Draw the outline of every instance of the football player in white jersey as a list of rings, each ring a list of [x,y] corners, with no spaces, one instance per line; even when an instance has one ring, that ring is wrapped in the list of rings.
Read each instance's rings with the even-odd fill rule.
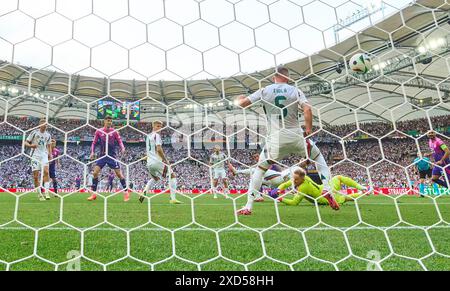
[[[150,179],[147,183],[144,189],[143,193],[138,200],[142,203],[147,195],[147,192],[155,186],[159,180],[163,179],[169,176],[170,202],[172,204],[179,204],[183,203],[176,199],[177,183],[176,175],[173,173],[168,165],[169,163],[165,155],[164,151],[162,147],[162,140],[159,132],[164,124],[160,121],[154,121],[152,124],[152,133],[148,134],[146,140],[146,151],[147,155],[143,158],[147,160],[147,166],[149,173]]]
[[[213,148],[213,153],[211,154],[209,163],[211,167],[213,176],[212,179],[212,190],[214,195],[214,199],[217,199],[217,192],[218,180],[221,179],[224,187],[224,195],[228,200],[229,189],[229,185],[224,165],[224,161],[228,158],[221,150],[221,146],[217,145]]]
[[[52,158],[51,140],[51,136],[47,131],[47,124],[45,119],[41,119],[39,122],[39,128],[32,131],[25,141],[24,143],[25,147],[30,148],[30,155],[32,159],[31,162],[31,166],[33,175],[34,185],[38,190],[39,194],[38,194],[40,201],[48,200],[50,199],[49,190],[50,183],[49,170],[49,162]],[[44,192],[42,194],[40,174],[42,174],[42,179],[44,186]]]
[[[289,78],[289,70],[284,67],[278,67],[276,72],[272,79],[274,84],[268,86],[257,91],[249,96],[240,96],[238,99],[238,105],[243,108],[249,107],[252,104],[260,100],[264,101],[264,111],[268,122],[266,144],[260,156],[258,164],[252,177],[248,193],[248,200],[246,206],[241,209],[236,213],[239,215],[251,215],[252,211],[255,194],[260,189],[264,175],[271,165],[291,154],[296,154],[312,160],[316,162],[324,187],[325,193],[324,197],[328,200],[330,205],[333,209],[338,210],[339,206],[334,199],[330,190],[329,182],[331,174],[325,160],[317,146],[311,141],[304,138],[304,133],[299,123],[299,113],[303,110],[306,131],[306,135],[312,134],[312,110],[303,92],[296,87],[288,84]]]

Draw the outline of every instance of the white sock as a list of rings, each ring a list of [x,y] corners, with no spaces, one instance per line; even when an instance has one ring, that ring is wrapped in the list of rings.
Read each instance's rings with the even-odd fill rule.
[[[251,175],[252,173],[252,169],[246,169],[242,170],[238,170],[237,169],[236,174],[240,174]]]
[[[153,180],[155,179],[150,179],[147,183],[144,189],[144,193],[148,192],[156,183],[158,181]]]
[[[255,195],[255,199],[259,199],[263,197],[261,193],[260,192],[256,192]]]
[[[250,182],[248,194],[247,199],[248,197],[247,203],[245,207],[249,210],[252,210],[254,200],[257,194],[259,189],[261,188],[263,177],[265,173],[265,171],[258,167],[259,168],[256,168],[253,174],[252,178]]]
[[[45,193],[48,193],[49,192],[50,182],[44,182],[44,185]]]
[[[175,178],[171,178],[173,179],[170,179],[169,183],[170,195],[170,199],[172,200],[176,200],[177,181],[177,179]]]
[[[323,156],[319,150],[316,146],[314,146],[312,151],[311,156],[315,156],[314,161],[316,162],[316,166],[321,179],[324,186],[324,189],[332,194],[330,190],[330,183],[331,173],[327,164]]]

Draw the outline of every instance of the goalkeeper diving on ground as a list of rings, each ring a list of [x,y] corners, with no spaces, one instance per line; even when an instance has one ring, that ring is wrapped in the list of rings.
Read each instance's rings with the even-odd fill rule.
[[[299,167],[293,171],[292,179],[282,184],[277,188],[271,191],[270,196],[287,205],[292,206],[296,206],[304,199],[314,204],[316,200],[318,205],[329,205],[329,201],[324,197],[323,186],[316,183],[308,176],[305,170]],[[352,179],[341,175],[337,175],[332,178],[330,182],[331,190],[337,203],[341,205],[348,201],[352,201],[366,194],[372,192],[370,188],[361,185]],[[281,197],[280,198],[279,193],[293,186],[297,192],[292,199]],[[346,187],[358,189],[357,193],[347,195],[343,195],[339,192],[344,184]]]

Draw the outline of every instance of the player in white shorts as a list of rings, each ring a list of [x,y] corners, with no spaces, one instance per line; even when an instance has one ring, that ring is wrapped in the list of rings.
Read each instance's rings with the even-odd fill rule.
[[[328,200],[331,207],[336,210],[340,208],[334,199],[330,190],[329,181],[331,174],[324,158],[315,144],[304,138],[304,133],[299,124],[299,113],[303,110],[306,132],[307,136],[312,133],[312,110],[304,94],[297,87],[289,85],[289,70],[284,67],[278,67],[276,73],[271,80],[275,83],[257,91],[249,96],[240,96],[238,99],[238,105],[245,108],[260,100],[264,101],[263,105],[265,114],[267,119],[267,133],[266,144],[260,156],[258,165],[254,172],[248,193],[248,200],[246,206],[236,212],[240,215],[251,215],[252,211],[255,194],[260,189],[264,175],[271,165],[281,160],[291,154],[296,154],[305,158],[315,161],[322,180],[326,194],[323,196]]]
[[[213,153],[211,154],[209,164],[210,164],[213,176],[212,183],[212,190],[214,195],[214,199],[217,199],[217,188],[219,179],[221,179],[224,187],[224,195],[228,200],[229,189],[229,185],[224,165],[224,163],[227,157],[221,150],[220,146],[216,145],[213,150]]]
[[[39,128],[32,131],[25,141],[24,143],[25,147],[30,148],[31,164],[32,171],[33,175],[34,185],[36,189],[37,187],[39,193],[38,196],[41,201],[50,199],[49,190],[50,185],[49,168],[49,160],[52,160],[51,137],[47,130],[47,124],[45,119],[41,119],[39,122]],[[42,179],[44,186],[44,192],[42,194],[40,174],[42,174]]]
[[[170,176],[169,180],[170,198],[170,204],[179,204],[183,203],[176,199],[177,183],[176,175],[170,170],[169,163],[165,156],[164,151],[162,148],[162,140],[159,132],[164,124],[160,121],[154,121],[152,124],[152,133],[149,134],[146,139],[146,150],[147,154],[145,158],[147,159],[147,166],[149,173],[150,179],[147,183],[144,189],[143,193],[138,200],[142,203],[147,195],[147,191],[153,188],[160,180]]]
[[[290,168],[283,171],[278,171],[278,170],[274,164],[270,169],[266,171],[263,177],[262,185],[273,189],[286,182],[290,179],[291,173]],[[237,175],[244,174],[242,175],[252,176],[255,171],[255,168],[244,169],[238,170],[230,164],[229,168],[233,175]],[[264,199],[259,190],[255,195],[254,202],[263,202]]]

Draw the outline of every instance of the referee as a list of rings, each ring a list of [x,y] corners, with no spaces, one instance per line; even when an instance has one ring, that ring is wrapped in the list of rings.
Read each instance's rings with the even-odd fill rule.
[[[419,174],[419,193],[421,197],[426,197],[424,196],[425,192],[425,179],[433,177],[432,176],[432,165],[430,159],[427,157],[421,157],[420,151],[417,155],[416,159],[414,160],[414,164],[416,167]]]

